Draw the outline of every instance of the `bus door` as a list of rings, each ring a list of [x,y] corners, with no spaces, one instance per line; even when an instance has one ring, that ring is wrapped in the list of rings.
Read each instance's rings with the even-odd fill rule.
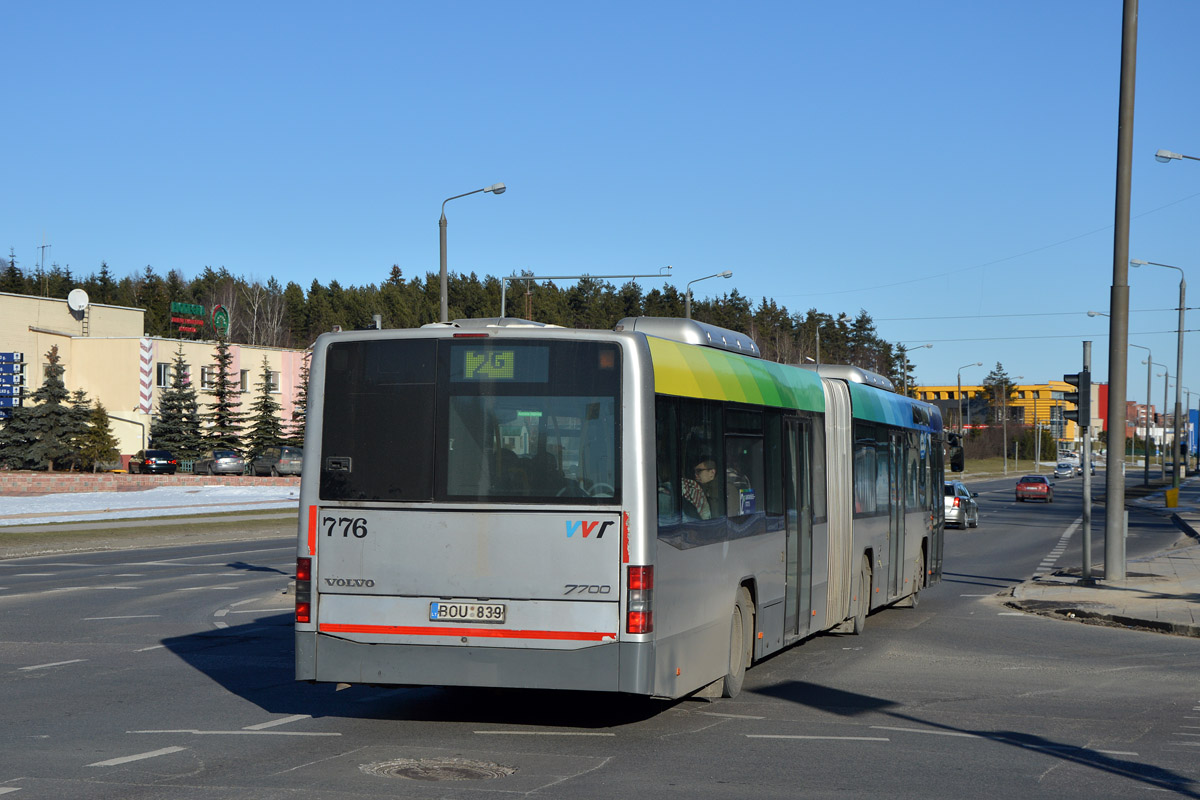
[[[809,632],[812,603],[812,547],[811,458],[812,454],[811,427],[807,422],[797,419],[788,419],[785,423],[785,514],[787,522],[786,549],[785,630],[789,636],[802,636]]]
[[[889,474],[889,543],[888,594],[889,598],[897,596],[903,587],[904,543],[905,484],[904,479],[906,434],[892,430],[889,434],[890,465]]]

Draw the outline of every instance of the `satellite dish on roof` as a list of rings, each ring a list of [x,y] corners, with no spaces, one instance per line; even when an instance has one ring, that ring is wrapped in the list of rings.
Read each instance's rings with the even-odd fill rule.
[[[82,312],[88,307],[89,299],[86,291],[80,288],[75,288],[68,293],[67,300],[68,307],[75,312]]]

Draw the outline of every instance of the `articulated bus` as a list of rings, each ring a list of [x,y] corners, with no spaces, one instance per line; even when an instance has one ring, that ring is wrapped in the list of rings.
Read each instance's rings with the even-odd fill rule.
[[[573,330],[512,319],[469,320],[414,329],[325,333],[314,346],[300,502],[295,629],[297,680],[347,683],[530,688],[616,692],[656,697],[736,695],[752,663],[821,631],[862,632],[869,612],[890,605],[915,605],[921,589],[941,579],[943,546],[943,427],[937,407],[895,394],[886,379],[855,368],[824,366],[812,370],[765,361],[747,336],[686,319],[625,318],[611,331]]]

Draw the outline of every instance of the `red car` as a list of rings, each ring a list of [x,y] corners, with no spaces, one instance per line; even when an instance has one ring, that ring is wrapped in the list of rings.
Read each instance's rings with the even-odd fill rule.
[[[1043,500],[1048,503],[1053,503],[1053,485],[1046,477],[1039,475],[1026,475],[1017,482],[1015,490],[1015,499],[1019,502],[1023,502],[1028,499],[1034,499]]]

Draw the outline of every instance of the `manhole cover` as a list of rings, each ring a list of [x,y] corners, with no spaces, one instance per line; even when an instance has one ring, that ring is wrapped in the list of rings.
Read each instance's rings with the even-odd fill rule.
[[[455,758],[442,759],[401,759],[364,765],[360,768],[366,773],[380,777],[396,777],[428,781],[479,780],[505,777],[516,772],[515,768],[494,763]]]

